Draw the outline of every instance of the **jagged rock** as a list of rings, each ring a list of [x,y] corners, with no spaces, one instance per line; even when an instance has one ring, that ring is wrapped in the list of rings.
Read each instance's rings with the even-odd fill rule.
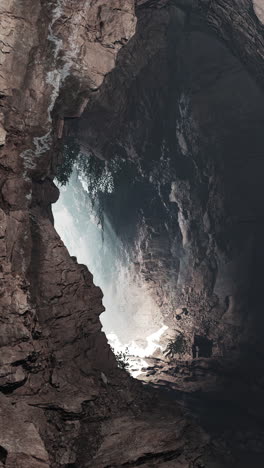
[[[94,467],[129,465],[156,466],[201,466],[200,459],[207,459],[221,467],[223,455],[228,458],[224,466],[242,466],[224,449],[211,453],[210,439],[203,429],[159,393],[144,388],[117,367],[114,356],[101,329],[99,317],[103,310],[102,293],[94,284],[92,276],[86,268],[69,255],[53,226],[51,203],[57,200],[58,192],[53,183],[59,158],[59,140],[63,133],[63,119],[76,117],[89,105],[81,122],[86,130],[78,134],[85,147],[106,158],[110,140],[119,129],[118,142],[125,138],[120,126],[127,110],[128,95],[145,91],[148,79],[155,90],[158,69],[160,73],[157,83],[163,88],[167,59],[159,61],[164,55],[172,25],[177,25],[177,47],[190,16],[190,10],[160,1],[156,12],[154,2],[139,2],[141,28],[126,50],[134,53],[119,52],[119,65],[99,91],[105,77],[114,67],[118,53],[135,32],[136,20],[133,0],[93,1],[67,0],[63,2],[2,0],[0,7],[0,88],[1,110],[0,161],[0,231],[1,279],[0,302],[1,391],[6,395],[0,398],[0,461],[6,468],[56,468],[65,466]],[[191,337],[195,324],[195,310],[201,309],[198,331],[207,329],[206,318],[215,306],[216,319],[225,315],[227,325],[211,327],[217,339],[222,332],[224,344],[231,345],[241,332],[240,323],[234,331],[243,298],[225,286],[240,265],[233,251],[213,250],[220,259],[217,280],[209,233],[221,244],[221,225],[225,220],[224,199],[235,196],[232,177],[232,190],[222,194],[220,177],[211,179],[206,167],[200,167],[197,177],[190,180],[175,179],[170,200],[177,202],[180,216],[176,229],[178,239],[184,238],[185,262],[177,262],[176,282],[179,276],[181,296],[178,305],[190,311],[186,329]],[[252,15],[252,4],[225,1],[226,9],[215,3],[201,0],[195,3],[206,23],[230,44],[230,30],[236,52],[260,80],[261,76],[258,54],[263,55],[261,26]],[[194,150],[189,163],[196,168],[203,153],[196,153],[197,120],[202,134],[209,128],[212,116],[205,105],[203,92],[197,99],[194,112],[189,114],[186,100],[182,99],[183,114],[175,128],[183,161],[190,144]],[[160,231],[160,238],[166,245],[166,255],[161,259],[161,245],[153,228],[149,238],[154,254],[153,259],[145,257],[146,277],[159,257],[161,284],[166,278],[171,246],[164,231]],[[141,125],[131,124],[138,143],[127,148],[130,156],[137,156],[137,147],[142,146],[153,129],[150,117]],[[105,132],[101,118],[90,119],[87,133],[85,121],[102,101],[107,112]],[[211,187],[211,195],[206,210],[199,189],[203,176]],[[143,98],[144,117],[152,115],[152,94]],[[213,288],[218,297],[233,297],[218,308],[212,293]],[[260,95],[248,78],[247,97],[253,89],[262,111]],[[197,43],[211,41],[195,32],[192,40]],[[159,92],[158,110],[166,108],[167,102]],[[200,84],[208,87],[207,74],[204,70]],[[250,203],[245,201],[245,214],[252,216]],[[190,224],[190,216],[197,224],[194,237]],[[244,335],[255,337],[254,323],[248,334],[243,327]],[[113,120],[111,107],[113,102],[118,106]],[[260,207],[258,202],[253,215],[257,215]],[[236,246],[237,238],[235,234],[231,244]],[[162,304],[166,295],[162,293],[159,299]],[[70,124],[65,126],[64,132],[70,131]],[[101,375],[106,375],[107,385],[102,380]],[[110,89],[111,99],[106,98]],[[218,213],[212,220],[212,212]]]
[[[37,429],[33,423],[27,420],[26,414],[24,414],[11,405],[7,398],[0,395],[0,403],[1,407],[0,412],[1,431],[0,434],[0,457],[6,467],[11,468],[19,467],[20,468],[48,468],[50,465],[48,455]]]
[[[5,144],[7,132],[5,130],[0,123],[0,146],[3,146]]]
[[[125,417],[118,418],[105,426],[103,435],[103,443],[99,448],[98,453],[94,460],[95,466],[122,466],[126,464],[133,466],[141,465],[144,467],[153,466],[174,467],[189,466],[185,458],[192,457],[196,450],[195,445],[197,444],[201,447],[208,442],[208,438],[198,430],[194,432],[186,420],[179,418],[175,415],[165,418],[161,421],[157,422],[154,410],[151,418],[146,414],[142,414],[140,419],[133,419]],[[184,434],[185,444],[183,447],[183,435]],[[192,442],[196,440],[196,444]]]
[[[120,52],[116,67],[107,77],[99,92],[92,99],[76,125],[67,122],[68,131],[76,132],[84,152],[108,159],[115,153],[128,160],[136,174],[137,182],[131,181],[125,198],[122,171],[113,194],[101,196],[102,205],[132,259],[138,266],[136,276],[146,282],[146,286],[155,299],[170,330],[177,330],[183,333],[188,343],[188,353],[185,357],[191,358],[194,337],[197,333],[213,341],[213,352],[215,356],[237,355],[250,344],[260,342],[261,332],[253,337],[255,315],[261,303],[261,290],[256,291],[257,277],[260,273],[259,262],[253,262],[252,243],[258,244],[258,234],[253,234],[250,226],[258,226],[258,233],[263,231],[262,209],[260,205],[263,195],[262,179],[255,174],[262,174],[263,162],[261,155],[263,93],[255,81],[256,76],[263,79],[258,71],[263,65],[261,58],[264,49],[262,32],[249,0],[239,4],[226,0],[222,2],[168,2],[156,11],[153,2],[139,3],[137,32],[127,46]],[[179,307],[186,307],[190,314],[177,316],[176,312]],[[146,186],[152,200],[152,208],[144,200]],[[255,313],[248,306],[248,296],[254,297]],[[231,18],[234,18],[232,38],[229,34]],[[254,276],[256,281],[250,293],[249,284]],[[260,45],[257,57],[254,40]],[[124,200],[131,205],[128,215]],[[127,241],[127,229],[133,232]],[[232,40],[232,53],[225,44],[230,46]],[[218,33],[212,36],[212,29]]]
[[[7,396],[1,403],[1,447],[7,454],[4,466],[61,466],[60,459],[70,463],[74,456],[69,440],[75,441],[80,430],[79,424],[67,437],[63,435],[58,460],[54,462],[55,452],[52,443],[56,431],[44,415],[45,408],[57,408],[58,413],[80,414],[83,402],[93,400],[100,392],[100,372],[109,375],[116,367],[114,358],[101,331],[99,316],[103,310],[101,291],[93,285],[92,277],[84,266],[80,266],[72,260],[54,230],[50,205],[58,199],[58,190],[52,182],[55,159],[51,150],[56,142],[54,131],[57,118],[51,116],[57,97],[67,95],[64,102],[65,113],[78,112],[85,93],[85,103],[90,92],[101,84],[105,75],[114,66],[117,52],[134,32],[136,21],[133,1],[116,1],[109,7],[108,2],[96,1],[91,4],[76,2],[53,3],[27,0],[23,3],[3,1],[0,7],[0,77],[1,125],[0,144],[6,143],[0,150],[1,168],[0,252],[1,256],[1,334],[1,389]],[[46,443],[52,457],[49,461],[42,440]],[[30,403],[44,408],[30,412]],[[62,434],[67,434],[67,425],[63,424]],[[25,409],[27,417],[21,415]]]

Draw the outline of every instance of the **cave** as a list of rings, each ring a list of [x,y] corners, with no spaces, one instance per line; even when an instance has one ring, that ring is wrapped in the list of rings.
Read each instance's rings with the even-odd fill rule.
[[[263,370],[264,349],[263,344],[262,281],[264,222],[263,148],[264,102],[264,9],[261,0],[24,0],[2,0],[0,7],[0,250],[1,254],[0,325],[0,467],[37,468],[120,468],[124,466],[207,468],[262,468],[264,455]]]
[[[194,342],[192,348],[193,354],[193,358],[201,357],[210,358],[212,355],[213,342],[206,337],[197,335],[195,335],[194,340]]]
[[[261,296],[250,284],[259,267],[253,260],[257,237],[261,235],[263,227],[261,215],[263,160],[262,156],[263,92],[240,58],[217,36],[198,13],[190,15],[172,3],[163,8],[155,9],[145,5],[139,7],[136,33],[118,55],[116,64],[79,119],[66,120],[64,127],[65,141],[78,146],[71,162],[74,172],[60,197],[60,225],[68,237],[76,227],[87,249],[87,264],[103,292],[106,310],[100,317],[106,333],[113,345],[122,342],[123,350],[146,345],[146,339],[161,329],[160,348],[154,348],[154,357],[161,359],[167,342],[182,332],[187,344],[182,358],[192,358],[193,345],[205,350],[196,353],[201,357],[242,355],[248,360],[248,330]],[[90,232],[97,221],[99,232],[88,234],[83,240],[83,232]],[[65,208],[75,226],[66,226]],[[65,176],[65,167],[61,165],[61,181]],[[63,157],[68,163],[68,150],[64,150]],[[208,349],[200,342],[208,339]],[[134,58],[128,64],[128,55]],[[137,47],[140,40],[144,47]],[[210,352],[211,341],[215,344]],[[56,226],[56,204],[54,209]]]

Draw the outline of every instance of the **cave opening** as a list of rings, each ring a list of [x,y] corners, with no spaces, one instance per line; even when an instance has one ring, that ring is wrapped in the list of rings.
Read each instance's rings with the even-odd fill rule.
[[[87,265],[103,292],[106,311],[100,316],[104,330],[118,357],[129,353],[130,368],[137,376],[140,369],[153,366],[147,356],[155,357],[155,364],[165,367],[172,361],[189,362],[193,360],[241,356],[249,341],[256,341],[261,349],[260,327],[256,327],[260,295],[259,278],[261,260],[256,251],[257,242],[264,230],[261,214],[263,158],[261,153],[263,120],[263,92],[238,53],[234,53],[202,20],[197,11],[190,14],[172,2],[159,9],[143,7],[137,10],[138,22],[136,34],[119,53],[116,66],[106,77],[100,89],[93,93],[80,118],[65,120],[63,160],[57,179],[62,185],[60,199],[54,208],[55,225],[71,254]]]
[[[263,304],[264,172],[263,132],[264,124],[264,29],[263,0],[1,0],[0,13],[0,330],[0,445],[0,467],[84,468],[137,467],[262,468],[264,455],[264,410],[263,406],[264,324]]]
[[[85,264],[93,274],[95,283],[103,290],[103,302],[105,309],[100,318],[104,331],[121,367],[125,367],[135,377],[144,373],[141,369],[149,366],[145,358],[154,356],[163,357],[165,348],[167,327],[158,304],[153,283],[147,279],[148,272],[145,266],[144,252],[141,244],[145,242],[146,228],[142,214],[142,197],[136,197],[132,200],[129,194],[124,192],[124,186],[117,185],[116,193],[113,180],[109,181],[100,178],[97,188],[101,196],[101,200],[92,198],[90,189],[83,175],[74,170],[67,185],[61,188],[60,200],[54,205],[55,228],[64,242],[72,256],[76,256],[79,263]],[[109,219],[101,208],[102,198],[106,202],[111,204],[116,203],[117,207],[114,220],[118,227],[112,225],[113,220]],[[122,167],[118,178],[126,178],[125,172]],[[153,232],[153,238],[159,238],[159,232]],[[125,196],[126,204],[122,207],[121,200]],[[102,174],[107,179],[110,174]],[[130,217],[125,211],[130,210]],[[139,191],[138,186],[132,190]]]

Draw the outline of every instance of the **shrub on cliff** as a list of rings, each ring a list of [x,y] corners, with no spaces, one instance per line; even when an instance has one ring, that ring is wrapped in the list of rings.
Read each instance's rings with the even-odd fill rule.
[[[180,355],[178,356],[185,354],[185,353],[187,349],[187,344],[183,334],[180,334],[176,336],[175,340],[170,340],[163,354],[167,357],[173,357],[176,355]]]

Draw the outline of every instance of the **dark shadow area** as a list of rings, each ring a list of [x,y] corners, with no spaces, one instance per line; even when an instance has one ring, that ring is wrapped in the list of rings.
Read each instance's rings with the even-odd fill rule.
[[[195,334],[194,341],[192,348],[193,358],[202,357],[208,358],[212,356],[213,344],[213,342],[207,338],[202,336],[196,335]]]
[[[248,456],[252,453],[253,466],[258,467],[264,450],[262,398],[264,394],[262,371],[264,363],[264,324],[262,282],[264,215],[263,209],[264,191],[263,115],[264,97],[262,90],[237,56],[207,27],[198,15],[186,14],[171,4],[158,11],[139,11],[138,33],[119,54],[117,66],[107,77],[104,84],[78,122],[67,121],[68,131],[76,135],[85,157],[98,157],[104,160],[120,162],[119,170],[114,173],[115,183],[112,193],[99,193],[98,201],[112,228],[140,273],[142,281],[150,290],[172,335],[184,336],[183,364],[176,372],[173,360],[181,343],[171,344],[168,355],[170,363],[158,361],[164,372],[158,375],[155,385],[160,388],[167,381],[172,381],[176,388],[164,390],[166,398],[177,401],[211,434],[225,443],[229,450],[244,450],[245,459],[232,466],[250,466]],[[202,359],[193,371],[192,360]]]
[[[8,452],[4,447],[0,446],[0,463],[1,461],[4,465],[6,463],[6,459],[7,459]]]

